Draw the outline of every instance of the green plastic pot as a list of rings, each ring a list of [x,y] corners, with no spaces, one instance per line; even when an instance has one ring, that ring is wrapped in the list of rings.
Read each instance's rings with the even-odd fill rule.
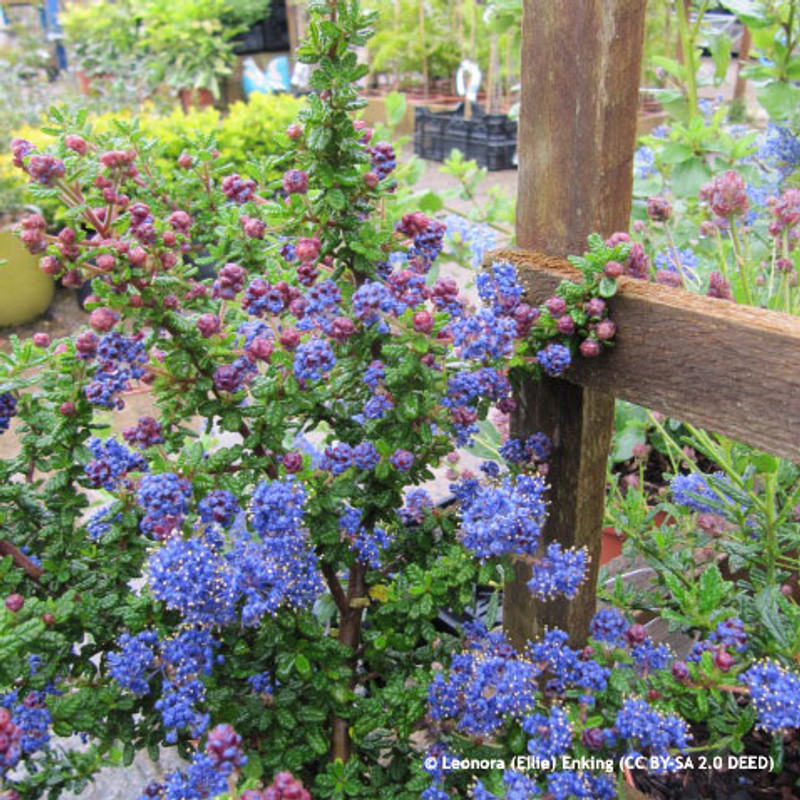
[[[39,269],[39,256],[30,254],[11,230],[0,230],[0,263],[0,277],[0,327],[23,324],[34,319],[46,311],[51,303],[54,292],[54,280]]]

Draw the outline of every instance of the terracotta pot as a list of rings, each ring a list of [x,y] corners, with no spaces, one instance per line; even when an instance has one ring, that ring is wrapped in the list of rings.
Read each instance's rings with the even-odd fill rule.
[[[0,267],[0,327],[22,324],[32,320],[46,311],[50,304],[54,291],[54,280],[39,269],[39,256],[30,254],[11,230],[0,230],[0,260],[8,261]]]
[[[212,106],[214,102],[214,98],[212,93],[209,89],[203,88],[198,89],[183,89],[179,90],[179,97],[184,113],[188,113],[191,108],[198,108],[200,109]]]
[[[91,96],[97,93],[94,88],[94,82],[100,82],[107,81],[115,77],[111,74],[103,74],[90,77],[84,70],[79,70],[77,74],[80,92],[85,95]]]
[[[92,90],[92,79],[82,70],[78,70],[77,75],[79,84],[80,92],[85,95],[90,95]]]
[[[622,551],[622,545],[625,539],[624,535],[615,530],[613,527],[607,527],[602,530],[602,536],[600,560],[600,566],[604,565],[613,559],[621,555]]]

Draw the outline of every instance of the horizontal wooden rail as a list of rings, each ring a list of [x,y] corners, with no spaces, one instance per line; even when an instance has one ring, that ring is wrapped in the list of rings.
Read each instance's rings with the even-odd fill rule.
[[[571,382],[609,394],[746,443],[777,456],[800,462],[800,318],[694,294],[684,290],[622,277],[618,294],[612,301],[612,317],[619,329],[614,350],[595,359],[579,359],[564,377]],[[487,261],[510,261],[519,267],[519,275],[530,303],[537,304],[546,299],[563,279],[580,280],[580,273],[565,260],[522,251],[505,250],[492,252]]]

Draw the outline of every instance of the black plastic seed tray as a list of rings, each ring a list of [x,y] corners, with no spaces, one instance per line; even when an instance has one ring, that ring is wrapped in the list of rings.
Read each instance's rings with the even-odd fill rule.
[[[269,15],[263,20],[256,23],[248,30],[233,37],[234,53],[241,56],[272,52],[287,52],[290,48],[286,5],[284,0],[273,0],[269,5]]]
[[[469,160],[475,160],[479,166],[495,171],[515,168],[514,158],[517,146],[517,124],[506,115],[485,113],[478,105],[472,103],[472,114],[470,120],[464,117],[465,104],[461,103],[454,110],[435,112],[423,107],[418,107],[415,112],[414,150],[417,155],[428,160],[445,161],[453,150],[457,149]]]

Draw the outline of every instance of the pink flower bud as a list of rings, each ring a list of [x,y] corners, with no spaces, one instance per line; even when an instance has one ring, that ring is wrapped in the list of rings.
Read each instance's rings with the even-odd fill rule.
[[[582,356],[589,358],[598,356],[601,351],[601,346],[598,340],[591,338],[587,338],[582,341],[579,347],[579,350]]]
[[[107,332],[113,329],[119,319],[119,315],[112,310],[106,307],[102,307],[93,310],[90,315],[89,322],[92,328],[99,332]]]
[[[319,256],[321,244],[319,238],[300,238],[295,247],[295,252],[299,261],[305,263],[315,261]]]
[[[552,297],[545,301],[545,305],[549,313],[555,318],[557,318],[564,314],[566,310],[566,303],[564,299],[559,297]]]
[[[209,338],[217,333],[220,329],[220,322],[218,317],[215,314],[207,313],[200,316],[197,321],[197,327],[201,334],[205,338]]]
[[[25,601],[22,595],[15,593],[8,596],[5,601],[5,607],[12,613],[16,613],[20,611],[24,605]]]
[[[624,268],[621,263],[614,261],[610,261],[604,266],[603,272],[606,277],[617,278],[623,274]]]
[[[40,269],[45,273],[52,276],[56,276],[61,272],[62,268],[60,261],[53,256],[43,256],[40,262]]]
[[[429,334],[433,329],[433,317],[430,312],[424,310],[416,312],[413,316],[413,321],[414,329],[419,332]]]
[[[85,156],[88,150],[87,142],[79,135],[70,134],[65,137],[65,146],[77,153],[81,156]]]
[[[597,338],[601,340],[610,340],[615,336],[616,330],[616,325],[610,320],[603,320],[597,324],[595,331]]]

